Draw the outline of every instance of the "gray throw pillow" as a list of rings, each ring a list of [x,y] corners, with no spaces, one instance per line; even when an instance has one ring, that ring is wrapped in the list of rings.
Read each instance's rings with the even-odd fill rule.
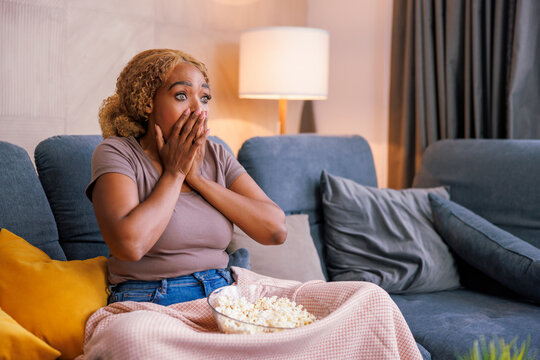
[[[350,280],[367,281],[374,283],[391,293],[419,293],[455,289],[460,286],[458,275],[454,260],[448,248],[434,228],[428,194],[432,193],[448,199],[448,191],[443,187],[427,189],[407,189],[403,190],[381,189],[361,185],[351,180],[331,175],[324,170],[321,175],[321,185],[328,272],[332,281]]]
[[[540,303],[540,249],[499,228],[473,212],[454,202],[433,195],[429,195],[433,213],[435,226],[445,241],[454,252],[468,264],[527,299]]]
[[[286,224],[288,232],[287,239],[282,245],[272,246],[268,246],[262,245],[256,242],[247,235],[239,228],[235,226],[232,240],[227,250],[229,252],[242,248],[249,250],[250,269],[257,273],[268,276],[282,279],[295,280],[303,282],[311,280],[325,280],[322,270],[318,254],[310,234],[308,215],[302,214],[297,215],[290,215],[286,217]]]

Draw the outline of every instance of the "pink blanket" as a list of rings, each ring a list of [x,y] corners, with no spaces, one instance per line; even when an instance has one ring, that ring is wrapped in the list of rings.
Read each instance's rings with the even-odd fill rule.
[[[412,335],[400,311],[385,291],[375,285],[364,282],[330,282],[314,281],[302,283],[265,277],[241,268],[232,268],[237,285],[258,284],[263,295],[266,284],[283,288],[283,295],[293,293],[299,296],[316,297],[330,308],[331,314],[313,324],[291,330],[273,333],[247,335],[219,333],[217,326],[206,299],[177,304],[166,307],[150,303],[123,302],[112,304],[97,311],[91,316],[86,325],[84,353],[76,359],[281,359],[422,359]]]

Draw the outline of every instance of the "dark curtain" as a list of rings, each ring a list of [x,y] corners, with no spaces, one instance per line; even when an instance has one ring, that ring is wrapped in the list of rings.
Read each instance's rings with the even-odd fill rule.
[[[442,139],[471,138],[540,138],[540,0],[394,0],[392,38],[389,126],[389,187],[396,188],[410,187],[424,149],[433,142]]]

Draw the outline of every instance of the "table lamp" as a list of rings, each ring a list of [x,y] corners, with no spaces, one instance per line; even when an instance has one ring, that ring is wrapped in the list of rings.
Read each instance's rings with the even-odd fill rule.
[[[287,100],[319,100],[327,98],[328,88],[329,36],[327,31],[320,29],[304,27],[264,27],[246,30],[240,36],[239,79],[239,97],[255,99],[275,99],[279,100],[280,135],[285,133],[286,122]]]

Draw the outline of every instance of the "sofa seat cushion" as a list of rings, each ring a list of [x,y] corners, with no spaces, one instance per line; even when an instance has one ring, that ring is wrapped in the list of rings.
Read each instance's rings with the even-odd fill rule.
[[[430,360],[432,359],[431,355],[428,350],[424,348],[421,344],[417,343],[417,345],[418,347],[423,360]]]
[[[53,214],[30,158],[25,150],[20,147],[4,142],[0,142],[0,228],[5,228],[22,236],[30,243],[38,247],[45,252],[52,258],[58,260],[65,260],[66,256],[58,241],[58,233]]]
[[[530,335],[531,342],[530,355],[536,351],[540,352],[540,307],[532,304],[514,301],[510,299],[483,294],[467,290],[454,290],[423,294],[392,295],[393,300],[397,304],[404,316],[417,342],[430,352],[433,360],[442,359],[456,359],[456,355],[467,355],[473,346],[473,342],[483,336],[489,341],[494,335],[504,338],[507,343],[517,336],[519,345]]]

